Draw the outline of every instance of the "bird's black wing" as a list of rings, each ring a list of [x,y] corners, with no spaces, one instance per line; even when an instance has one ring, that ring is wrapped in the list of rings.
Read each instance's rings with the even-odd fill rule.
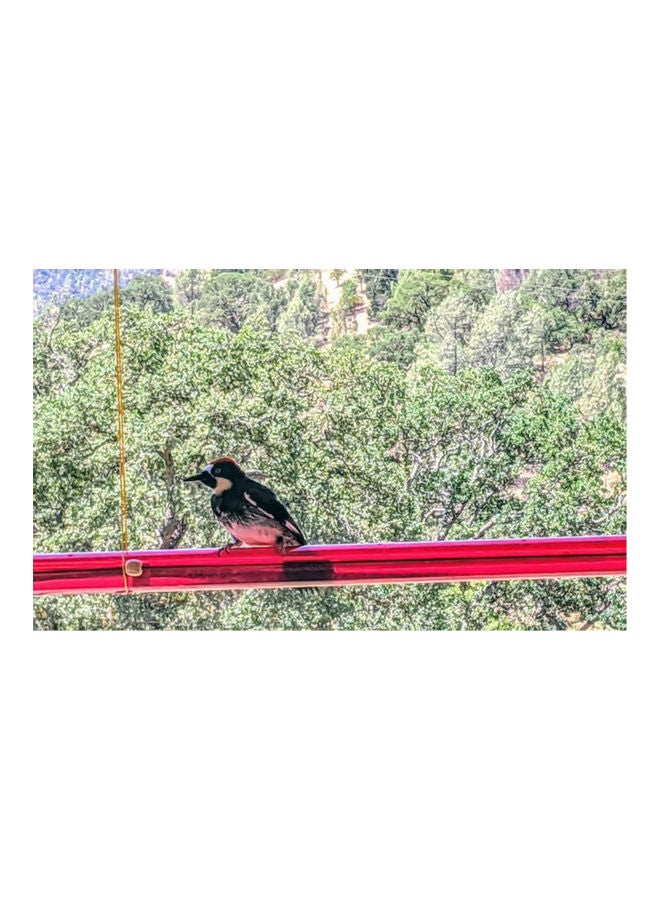
[[[266,516],[275,520],[301,545],[308,543],[301,531],[285,507],[277,498],[274,492],[269,488],[251,479],[245,479],[244,486],[244,498],[248,504],[258,509]]]

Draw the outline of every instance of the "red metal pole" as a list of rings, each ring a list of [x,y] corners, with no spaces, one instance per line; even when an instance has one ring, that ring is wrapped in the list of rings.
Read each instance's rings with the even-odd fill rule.
[[[337,586],[353,584],[528,579],[622,575],[626,573],[626,536],[594,536],[498,540],[303,546],[283,556],[269,549],[244,548],[225,551],[202,549],[38,555],[34,556],[34,594],[78,593],[126,593],[126,582],[130,592],[152,592],[317,586]]]

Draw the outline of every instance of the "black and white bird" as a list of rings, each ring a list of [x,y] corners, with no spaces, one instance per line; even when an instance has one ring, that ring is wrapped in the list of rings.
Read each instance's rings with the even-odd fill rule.
[[[187,482],[200,482],[212,490],[211,507],[214,514],[234,540],[227,547],[251,546],[256,547],[272,547],[282,552],[307,544],[306,539],[283,504],[279,502],[274,492],[264,485],[249,477],[232,457],[221,457],[209,463],[200,473],[183,479]]]

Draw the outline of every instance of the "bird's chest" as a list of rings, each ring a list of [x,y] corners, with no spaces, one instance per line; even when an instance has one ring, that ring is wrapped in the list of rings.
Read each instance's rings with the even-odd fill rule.
[[[242,514],[244,505],[240,503],[238,498],[234,497],[231,492],[223,492],[225,493],[213,494],[211,501],[212,511],[223,524],[242,518]]]
[[[235,499],[227,494],[213,495],[211,502],[212,510],[222,526],[237,540],[252,546],[271,545],[275,543],[277,536],[281,530],[272,518],[267,518],[254,507],[245,502],[241,503],[239,498]]]

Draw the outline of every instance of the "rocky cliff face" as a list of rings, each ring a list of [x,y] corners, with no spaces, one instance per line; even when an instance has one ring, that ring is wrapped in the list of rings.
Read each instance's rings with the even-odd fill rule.
[[[517,289],[529,275],[530,269],[501,269],[496,271],[495,281],[497,290],[501,292]]]

